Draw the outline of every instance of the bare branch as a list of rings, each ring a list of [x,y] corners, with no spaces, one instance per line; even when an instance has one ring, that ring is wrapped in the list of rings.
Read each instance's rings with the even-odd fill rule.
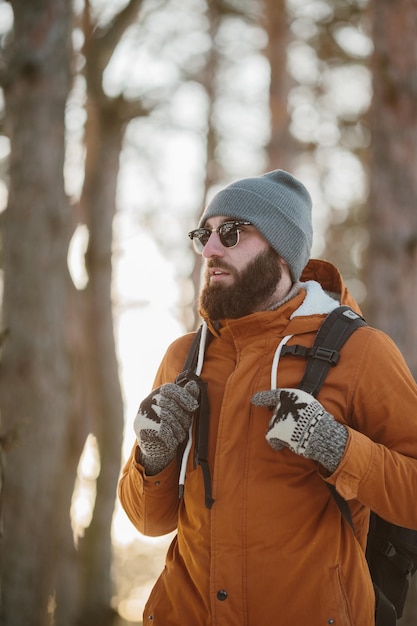
[[[94,46],[94,51],[100,61],[100,67],[101,73],[105,69],[115,49],[128,28],[134,23],[143,4],[143,0],[130,0],[126,7],[115,16],[109,25],[102,29],[95,29],[92,35],[90,45]],[[153,10],[163,7],[167,0],[162,0],[158,5],[153,7]]]

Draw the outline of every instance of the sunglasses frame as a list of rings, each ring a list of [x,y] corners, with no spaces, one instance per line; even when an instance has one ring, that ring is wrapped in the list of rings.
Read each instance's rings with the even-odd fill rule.
[[[238,245],[240,238],[240,232],[242,232],[241,226],[249,226],[253,225],[251,222],[243,220],[228,220],[214,229],[202,228],[195,229],[189,232],[188,235],[192,241],[195,250],[198,254],[202,254],[205,246],[207,244],[211,234],[215,232],[219,237],[221,244],[226,248],[230,249],[235,247]],[[236,234],[236,244],[228,245],[225,238],[232,234]],[[207,241],[203,244],[200,237],[207,236]],[[224,234],[222,231],[226,226],[226,231]]]

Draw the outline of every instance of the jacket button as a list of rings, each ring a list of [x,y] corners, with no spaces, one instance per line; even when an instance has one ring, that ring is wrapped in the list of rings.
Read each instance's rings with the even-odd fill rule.
[[[219,601],[223,601],[227,599],[228,596],[227,591],[226,591],[222,589],[217,592],[217,598]]]

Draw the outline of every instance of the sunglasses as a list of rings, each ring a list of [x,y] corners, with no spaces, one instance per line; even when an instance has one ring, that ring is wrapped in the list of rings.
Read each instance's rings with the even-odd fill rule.
[[[188,235],[192,241],[195,250],[198,254],[202,253],[205,246],[208,242],[211,235],[214,231],[218,235],[222,245],[227,248],[232,248],[238,245],[239,241],[240,233],[243,230],[241,226],[250,226],[253,224],[248,221],[238,221],[234,220],[223,223],[215,229],[211,230],[207,228],[200,228],[190,231]]]

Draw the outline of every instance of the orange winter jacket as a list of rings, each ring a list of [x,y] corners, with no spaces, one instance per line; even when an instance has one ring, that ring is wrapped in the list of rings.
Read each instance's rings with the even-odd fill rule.
[[[268,408],[251,405],[253,393],[271,388],[271,368],[276,348],[285,336],[292,335],[287,344],[312,345],[317,330],[334,302],[325,292],[339,293],[339,302],[356,307],[336,269],[324,261],[310,261],[303,275],[300,294],[274,311],[259,312],[239,319],[225,320],[207,349],[201,376],[208,384],[210,423],[208,457],[214,502],[211,510],[205,506],[202,471],[189,454],[183,499],[178,498],[179,461],[175,460],[157,476],[147,477],[139,463],[136,444],[124,468],[119,487],[119,497],[128,516],[142,534],[156,536],[178,529],[166,558],[166,565],[151,594],[144,611],[143,624],[155,626],[372,626],[374,622],[374,594],[364,554],[370,508],[393,523],[417,529],[417,387],[399,351],[387,336],[371,327],[359,327],[342,349],[339,364],[330,371],[317,398],[336,419],[347,426],[349,435],[346,450],[337,470],[329,476],[320,465],[284,449],[274,452],[264,438],[272,414]],[[169,347],[156,375],[155,386],[174,381],[181,369],[193,336],[189,334],[178,339]],[[277,374],[277,387],[296,387],[301,379],[306,361],[287,354],[280,359]],[[339,493],[349,502],[357,534],[356,539],[330,495],[325,480],[335,485]]]

